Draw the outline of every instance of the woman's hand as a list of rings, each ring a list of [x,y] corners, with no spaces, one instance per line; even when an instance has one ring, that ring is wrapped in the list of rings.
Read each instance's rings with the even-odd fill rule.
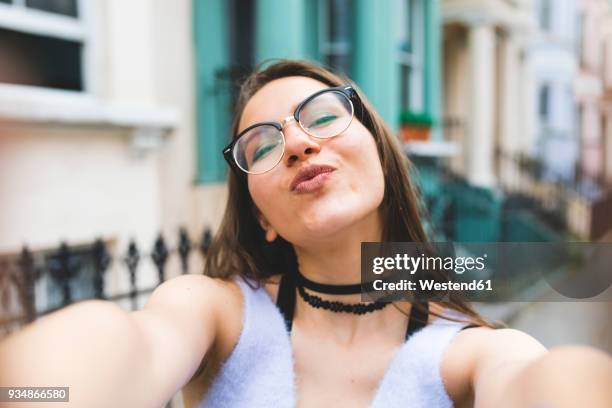
[[[612,406],[612,359],[606,354],[591,347],[579,346],[569,346],[554,348],[548,351],[532,337],[520,331],[509,329],[500,330],[483,330],[479,335],[480,348],[472,378],[475,407],[490,407],[513,408],[517,407],[552,408],[574,407],[607,408]]]
[[[609,355],[592,347],[578,346],[564,346],[551,349],[550,352],[525,366],[508,385],[507,391],[502,397],[497,405],[501,408],[520,407],[559,408],[572,407],[607,408],[612,407],[612,360]]]
[[[228,284],[200,275],[185,275],[166,281],[155,290],[142,310],[130,313],[107,301],[91,300],[77,303],[45,317],[0,342],[0,386],[12,386],[69,387],[70,407],[105,407],[114,406],[147,407],[163,406],[191,377],[214,341],[219,321],[218,305],[222,303]],[[32,408],[38,404],[28,403]]]

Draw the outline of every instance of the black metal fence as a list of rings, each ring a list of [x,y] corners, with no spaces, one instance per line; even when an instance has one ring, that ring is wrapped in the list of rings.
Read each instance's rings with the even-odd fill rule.
[[[19,254],[0,256],[0,338],[43,315],[50,313],[75,302],[87,299],[100,299],[118,302],[128,300],[131,309],[136,310],[141,296],[150,294],[156,287],[167,279],[167,270],[170,257],[178,257],[181,273],[198,272],[202,271],[189,271],[190,258],[195,251],[204,259],[212,242],[212,233],[208,227],[204,230],[199,241],[192,241],[185,228],[180,228],[178,235],[178,239],[175,247],[171,248],[165,238],[160,233],[149,252],[140,249],[135,240],[131,240],[126,248],[117,250],[112,253],[108,243],[99,238],[87,245],[71,246],[64,241],[56,248],[43,251],[33,251],[25,245]],[[123,276],[115,277],[129,280],[129,289],[118,293],[107,293],[105,281],[110,270]],[[141,267],[146,262],[151,262],[157,274],[155,283],[146,285],[141,284]]]
[[[566,179],[551,177],[545,177],[546,172],[544,162],[538,159],[519,154],[515,155],[504,152],[500,149],[496,149],[496,160],[498,167],[500,183],[508,195],[507,204],[516,208],[526,208],[533,212],[546,223],[557,230],[564,231],[568,230],[567,219],[567,211],[570,199],[577,193],[573,183]]]

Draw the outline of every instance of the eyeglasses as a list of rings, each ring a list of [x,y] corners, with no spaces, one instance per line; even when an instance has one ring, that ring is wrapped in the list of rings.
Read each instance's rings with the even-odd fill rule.
[[[295,120],[303,131],[314,138],[325,139],[339,135],[349,127],[354,115],[354,106],[353,101],[359,101],[356,91],[349,84],[325,89],[317,92],[307,98],[298,105],[292,116],[287,117],[281,122],[264,122],[255,124],[240,132],[229,145],[223,149],[224,158],[232,168],[251,174],[261,174],[272,170],[281,160],[285,151],[285,137],[283,133],[283,128],[288,122]]]

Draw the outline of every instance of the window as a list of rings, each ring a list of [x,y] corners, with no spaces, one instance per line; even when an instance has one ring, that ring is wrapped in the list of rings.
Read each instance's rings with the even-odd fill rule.
[[[540,0],[538,4],[538,19],[540,28],[545,31],[550,31],[551,29],[552,13],[551,4],[551,0]]]
[[[236,104],[238,96],[240,80],[247,75],[253,70],[255,58],[254,54],[255,46],[255,0],[231,0],[227,2],[227,28],[229,48],[229,63],[227,69],[217,72],[216,82],[221,85],[216,87],[217,90],[225,88],[230,95],[228,108],[228,112],[232,113],[232,107]]]
[[[575,121],[575,128],[577,137],[579,141],[582,141],[584,136],[584,119],[585,115],[584,110],[584,105],[578,102],[576,102],[575,115],[576,120]]]
[[[26,0],[25,5],[30,8],[55,13],[72,17],[77,17],[77,0]]]
[[[539,91],[539,95],[538,108],[540,120],[544,125],[548,124],[550,116],[550,94],[551,92],[550,85],[546,84],[540,87]]]
[[[609,73],[608,69],[609,69],[608,65],[609,61],[608,51],[609,45],[608,46],[609,41],[604,38],[601,45],[601,61],[600,65],[601,71],[601,76],[603,81],[603,85],[607,88],[609,83],[608,80]]]
[[[581,64],[584,62],[583,56],[584,50],[584,32],[585,16],[584,12],[579,12],[576,17],[577,21],[576,26],[576,53],[578,57]]]
[[[565,99],[563,109],[563,116],[560,118],[563,129],[567,129],[570,130],[574,124],[574,118],[573,118],[575,107],[575,102],[576,98],[574,92],[573,87],[571,83],[566,83],[564,89]]]
[[[87,91],[85,68],[87,46],[85,24],[81,8],[82,0],[0,0],[0,58],[3,62],[3,68],[0,72],[0,83],[31,86],[70,91]]]
[[[399,20],[397,26],[399,30],[397,39],[398,47],[398,57],[400,68],[400,104],[402,111],[406,111],[419,113],[424,110],[424,55],[425,29],[424,24],[425,18],[423,0],[396,0],[397,6],[397,11],[396,15]]]
[[[320,0],[321,17],[320,22],[321,37],[320,51],[323,62],[328,66],[338,71],[350,75],[352,62],[351,57],[352,29],[353,17],[352,0]]]

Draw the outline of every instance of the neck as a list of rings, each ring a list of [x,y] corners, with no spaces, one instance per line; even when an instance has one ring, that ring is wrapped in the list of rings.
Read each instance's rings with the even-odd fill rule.
[[[361,280],[361,242],[380,242],[382,238],[382,231],[378,211],[338,234],[324,239],[319,238],[314,242],[307,245],[295,247],[300,273],[312,281],[323,284],[337,285],[358,284]],[[392,326],[401,335],[402,328],[405,323],[405,316],[392,307],[387,307],[376,312],[359,315],[344,313],[336,313],[326,310],[314,308],[306,303],[301,297],[296,296],[296,319],[305,324],[322,329],[334,334],[342,342],[350,342],[361,334],[373,331],[384,332]],[[325,300],[347,303],[357,303],[361,301],[361,294],[339,295],[309,292]]]
[[[381,225],[378,212],[375,212],[349,228],[330,237],[318,238],[312,245],[295,247],[300,273],[305,277],[317,283],[335,285],[359,284],[361,280],[361,242],[381,242],[382,236]],[[341,301],[360,301],[361,293],[351,295],[325,295]]]

